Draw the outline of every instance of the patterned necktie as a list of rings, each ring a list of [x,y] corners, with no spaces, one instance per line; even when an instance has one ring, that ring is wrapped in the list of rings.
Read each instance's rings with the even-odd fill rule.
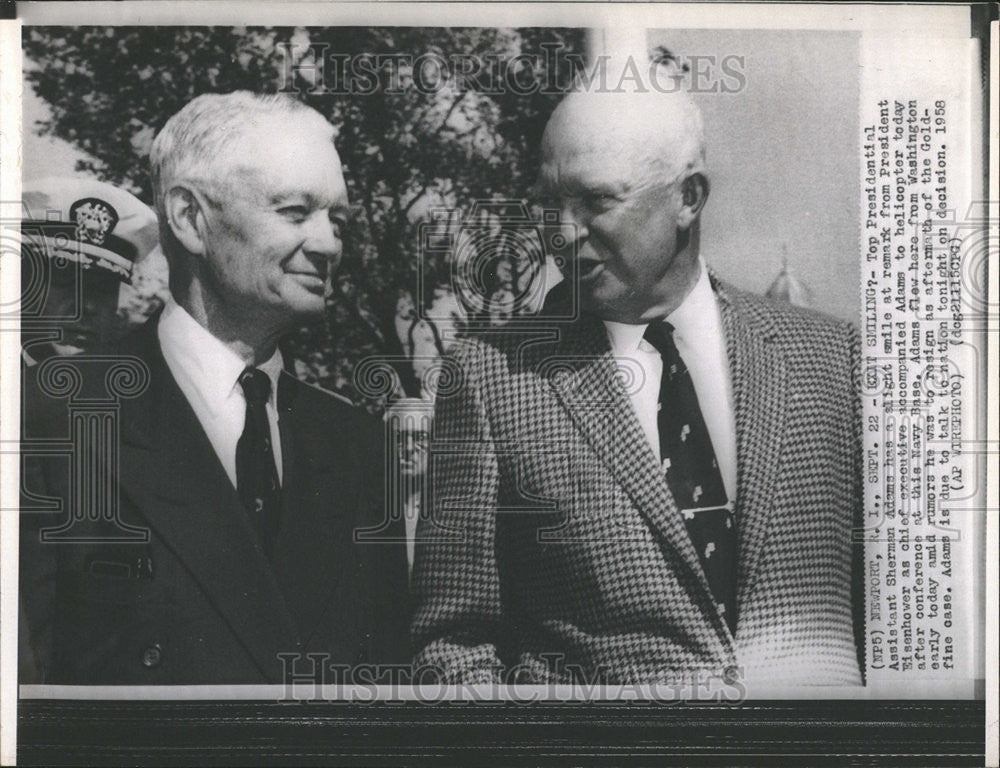
[[[707,428],[704,421],[691,376],[678,351],[673,339],[673,327],[667,322],[653,322],[643,336],[661,355],[663,362],[657,417],[662,467],[671,492],[684,521],[719,609],[734,635],[736,626],[736,586],[737,540],[736,524]]]
[[[238,494],[256,529],[262,546],[267,556],[271,557],[280,522],[281,505],[280,488],[271,442],[271,433],[266,408],[271,389],[271,379],[261,370],[248,367],[241,374],[238,380],[243,389],[247,405],[245,427],[236,447],[236,469]]]

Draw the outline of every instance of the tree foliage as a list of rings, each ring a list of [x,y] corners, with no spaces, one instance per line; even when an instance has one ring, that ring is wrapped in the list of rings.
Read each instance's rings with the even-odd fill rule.
[[[285,344],[304,377],[356,399],[377,401],[382,396],[358,389],[351,374],[360,359],[379,354],[399,359],[421,355],[419,349],[440,353],[446,334],[440,323],[420,319],[415,307],[449,304],[450,267],[446,256],[421,249],[421,229],[436,208],[469,209],[478,200],[526,198],[537,173],[540,136],[560,93],[551,84],[568,85],[574,64],[572,57],[550,55],[556,46],[572,55],[583,47],[580,30],[404,28],[33,27],[25,29],[26,79],[51,109],[51,119],[38,128],[68,141],[94,159],[81,161],[78,169],[129,189],[151,203],[147,156],[153,137],[173,113],[198,94],[243,89],[265,92],[291,89],[339,128],[337,143],[356,214],[347,232],[347,257],[338,273],[326,323],[295,330]],[[390,62],[378,71],[380,87],[344,87],[331,55],[374,70],[376,55]],[[418,394],[417,366],[405,362],[395,366],[406,394]],[[422,56],[437,67],[435,88],[413,86],[434,79],[435,71],[414,72],[412,64]],[[467,77],[460,59],[474,57],[482,66],[476,77]],[[315,56],[324,59],[325,90],[318,87]],[[288,53],[303,67],[290,71]],[[461,327],[461,307],[456,306],[455,323]],[[462,221],[460,210],[449,221]]]

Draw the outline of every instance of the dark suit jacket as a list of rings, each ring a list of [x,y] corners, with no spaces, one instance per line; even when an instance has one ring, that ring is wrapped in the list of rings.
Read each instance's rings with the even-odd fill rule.
[[[21,590],[27,636],[41,683],[74,684],[205,684],[282,682],[284,669],[279,653],[320,653],[329,665],[407,661],[407,564],[403,543],[358,543],[353,534],[367,527],[399,538],[401,523],[382,527],[383,437],[375,419],[338,398],[283,373],[277,390],[283,462],[282,523],[272,563],[263,553],[245,510],[195,415],[169,371],[160,351],[154,319],[125,341],[112,356],[51,359],[31,370],[25,384],[23,506],[54,510],[22,513]],[[73,450],[79,473],[73,482],[70,457],[45,454],[42,441],[66,441],[88,416],[87,397],[104,396],[109,385],[121,394],[117,431],[107,427],[113,450],[91,444]],[[88,541],[40,541],[40,529],[57,527],[83,502],[103,516],[114,510],[114,499],[91,480],[95,467],[104,467],[112,493],[118,493],[120,524],[101,521],[75,527]],[[304,659],[293,668],[299,676],[310,671],[312,662]],[[149,387],[134,395],[145,373]],[[55,536],[74,537],[73,530]]]
[[[733,386],[737,437],[738,623],[735,638],[718,612],[681,516],[630,403],[600,320],[585,315],[572,324],[536,324],[520,333],[508,329],[462,344],[451,355],[453,390],[439,393],[431,455],[435,504],[430,521],[420,523],[412,582],[415,604],[413,631],[418,663],[437,666],[451,679],[489,679],[496,669],[518,665],[539,680],[572,680],[573,667],[589,679],[601,674],[608,681],[688,681],[696,677],[735,680],[739,669],[748,681],[847,684],[861,682],[852,612],[852,592],[858,585],[851,532],[861,513],[859,396],[856,384],[859,337],[850,325],[734,290],[712,279],[721,308]]]

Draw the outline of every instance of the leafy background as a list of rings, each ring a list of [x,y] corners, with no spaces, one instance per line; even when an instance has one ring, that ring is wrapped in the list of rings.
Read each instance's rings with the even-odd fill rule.
[[[348,94],[314,94],[307,67],[294,73],[301,98],[327,117],[339,132],[337,143],[355,212],[346,236],[346,257],[337,275],[325,322],[296,329],[282,344],[302,378],[342,393],[375,411],[391,398],[421,395],[420,376],[429,361],[440,354],[450,333],[460,332],[473,311],[455,299],[447,254],[421,252],[421,228],[437,208],[451,209],[445,226],[460,226],[474,200],[526,199],[535,178],[541,132],[560,95],[552,90],[522,96],[508,88],[456,87],[455,71],[448,72],[439,88],[406,88],[412,75],[404,66],[396,70],[403,88]],[[583,51],[583,31],[574,29],[432,28],[27,27],[24,33],[25,79],[48,108],[48,117],[33,128],[71,144],[82,153],[75,171],[120,185],[152,205],[147,156],[154,136],[170,116],[198,94],[243,89],[272,93],[286,84],[282,43],[301,53],[309,42],[327,44],[327,52],[350,56],[439,54],[447,62],[453,54],[477,54],[497,70],[517,74],[519,82],[570,83],[573,58],[546,56],[546,47],[558,45],[571,54]],[[376,354],[394,361],[396,387],[378,392],[359,387],[352,374],[359,362]],[[125,319],[133,323],[149,315],[161,303],[163,280],[139,280],[124,308]],[[418,306],[433,307],[434,320],[415,311]],[[524,65],[523,54],[536,56],[533,67]],[[493,270],[494,285],[504,277]]]

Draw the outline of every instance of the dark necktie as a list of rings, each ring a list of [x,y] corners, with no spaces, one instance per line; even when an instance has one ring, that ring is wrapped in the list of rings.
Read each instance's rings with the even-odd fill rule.
[[[673,327],[667,322],[653,322],[643,336],[661,355],[663,362],[657,417],[662,468],[672,495],[682,516],[714,597],[733,635],[736,627],[736,589],[737,539],[736,524],[715,455],[690,374],[679,353],[673,339]]]
[[[237,444],[236,457],[237,491],[242,502],[247,510],[266,554],[271,557],[280,522],[281,503],[280,488],[271,441],[271,432],[266,410],[271,388],[270,378],[260,369],[247,367],[241,374],[238,380],[243,389],[247,405],[244,430]]]

